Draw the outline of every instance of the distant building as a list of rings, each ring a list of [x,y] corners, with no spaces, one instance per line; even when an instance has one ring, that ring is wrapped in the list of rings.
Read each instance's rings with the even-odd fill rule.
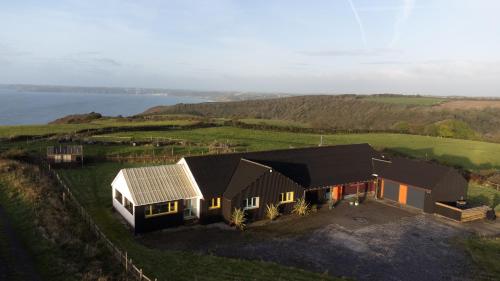
[[[83,145],[60,145],[58,146],[51,146],[47,147],[47,159],[50,163],[54,164],[65,163],[83,163]]]

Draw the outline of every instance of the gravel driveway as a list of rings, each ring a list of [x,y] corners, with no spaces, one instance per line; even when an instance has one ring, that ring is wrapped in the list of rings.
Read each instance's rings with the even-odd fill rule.
[[[326,210],[303,218],[291,218],[289,222],[285,221],[250,228],[244,232],[229,230],[224,226],[217,227],[213,226],[150,234],[138,239],[149,247],[193,251],[229,257],[264,260],[337,276],[353,277],[358,280],[471,280],[473,271],[470,259],[461,247],[454,245],[454,238],[467,236],[471,233],[453,223],[443,223],[432,215],[416,213],[374,202],[368,202],[358,207],[342,206],[331,211]],[[283,231],[300,229],[304,224],[311,224],[316,227],[312,229],[305,227],[303,232],[286,235]]]
[[[440,223],[423,215],[418,215],[387,224],[369,226],[352,231],[334,223],[313,232],[309,235],[284,239],[279,238],[269,241],[242,245],[239,251],[246,254],[247,258],[260,259],[320,272],[326,272],[349,277],[354,277],[359,280],[470,280],[468,275],[470,265],[465,253],[457,247],[453,246],[449,239],[463,234],[457,229]],[[227,256],[240,257],[227,249],[219,249],[216,254]]]

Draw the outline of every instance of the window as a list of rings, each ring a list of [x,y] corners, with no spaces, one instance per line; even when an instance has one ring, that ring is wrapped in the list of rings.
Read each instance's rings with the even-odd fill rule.
[[[258,208],[259,206],[259,197],[250,197],[252,198],[248,198],[243,201],[244,207],[244,209],[249,209]]]
[[[72,156],[70,154],[67,154],[63,155],[63,162],[72,162]]]
[[[221,207],[221,198],[219,197],[215,198],[212,198],[209,206],[209,209],[217,209]]]
[[[124,202],[123,204],[126,209],[132,214],[133,214],[133,206],[132,202],[130,202],[125,196],[124,198]]]
[[[294,200],[294,192],[292,191],[293,192],[280,193],[280,203],[286,203],[293,202]]]
[[[55,162],[56,163],[61,163],[62,161],[62,155],[56,155],[54,156]]]
[[[119,191],[115,189],[115,197],[114,197],[116,201],[117,201],[121,204],[123,204],[122,195]]]
[[[172,201],[174,202],[159,203],[145,206],[145,216],[148,217],[164,215],[170,214],[177,213],[178,209],[178,202],[176,201]]]

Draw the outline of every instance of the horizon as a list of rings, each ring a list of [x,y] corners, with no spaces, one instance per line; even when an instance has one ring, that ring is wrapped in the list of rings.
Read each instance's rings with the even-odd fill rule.
[[[61,2],[45,2],[25,1],[0,4],[0,24],[10,27],[0,30],[0,83],[73,87],[158,88],[175,90],[255,93],[316,94],[394,94],[436,96],[498,97],[500,86],[500,21],[496,15],[500,3],[492,0],[478,1],[419,1],[415,0],[383,1],[350,0],[330,2],[318,1],[311,5],[303,2],[263,1],[250,2],[238,1],[217,1],[213,2],[181,1],[137,3],[125,0],[103,2],[66,0]]]

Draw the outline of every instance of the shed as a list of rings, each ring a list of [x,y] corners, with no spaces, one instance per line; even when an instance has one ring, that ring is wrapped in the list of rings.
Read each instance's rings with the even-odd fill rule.
[[[62,163],[83,163],[83,145],[60,145],[58,146],[51,146],[47,147],[47,160],[51,163],[55,164]]]
[[[468,183],[462,175],[452,168],[425,161],[402,158],[384,159],[379,159],[373,158],[374,172],[378,177],[379,183],[379,189],[378,196],[382,198],[390,200],[419,209],[423,210],[428,213],[434,212],[436,202],[454,202],[466,199]]]

